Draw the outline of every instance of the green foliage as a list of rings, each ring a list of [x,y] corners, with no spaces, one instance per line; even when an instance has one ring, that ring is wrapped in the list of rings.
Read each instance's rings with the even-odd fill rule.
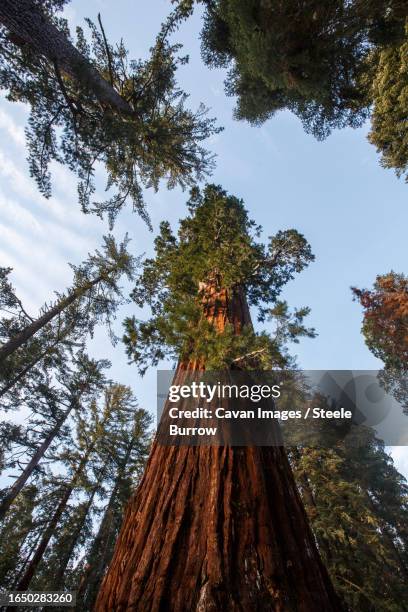
[[[305,328],[302,323],[309,310],[303,309],[290,316],[287,306],[276,302],[284,285],[314,259],[309,245],[303,236],[293,229],[282,231],[271,237],[266,245],[259,242],[260,228],[249,218],[242,201],[228,194],[219,186],[208,184],[202,192],[195,187],[188,202],[189,215],[181,221],[177,238],[166,221],[161,224],[159,236],[155,240],[155,258],[145,260],[142,272],[131,295],[138,306],[149,305],[153,316],[145,322],[132,317],[126,319],[124,340],[129,357],[135,361],[143,374],[149,363],[156,364],[167,355],[176,358],[204,359],[208,367],[219,368],[255,350],[264,356],[269,355],[269,363],[283,363],[283,341],[302,335],[313,335],[313,331]],[[216,280],[219,287],[232,294],[242,288],[250,306],[257,306],[260,320],[277,316],[280,326],[279,341],[264,334],[258,335],[249,327],[240,335],[236,335],[229,324],[221,334],[203,315],[203,304],[208,286]]]
[[[84,78],[76,79],[69,75],[51,58],[40,55],[28,45],[3,29],[0,33],[0,87],[6,89],[8,100],[26,102],[32,108],[26,131],[30,171],[41,191],[48,198],[51,193],[50,161],[54,160],[68,166],[78,177],[79,201],[84,212],[94,212],[102,217],[106,213],[111,224],[128,198],[137,212],[148,222],[142,191],[144,187],[158,189],[160,179],[166,179],[168,187],[190,185],[211,171],[213,163],[212,156],[202,147],[201,142],[218,131],[213,120],[206,117],[207,111],[202,104],[195,113],[186,108],[187,94],[178,88],[175,77],[178,66],[186,63],[187,57],[179,57],[180,45],[170,45],[167,41],[167,33],[165,29],[159,34],[147,60],[129,60],[123,41],[114,46],[108,43],[101,22],[99,29],[88,19],[89,35],[88,39],[81,27],[77,29],[76,46],[82,57]],[[97,92],[87,82],[86,73],[95,70],[122,99],[126,112],[100,102]],[[101,202],[95,201],[94,172],[100,162],[106,169],[108,198]],[[66,41],[72,42],[67,22],[53,13],[62,3],[48,2],[46,19],[51,20],[63,34]],[[39,2],[38,11],[44,10]]]
[[[140,408],[130,388],[119,384],[112,384],[105,388],[103,396],[81,405],[81,411],[75,415],[76,432],[74,439],[59,452],[58,460],[63,462],[68,474],[55,478],[50,478],[52,486],[63,493],[66,486],[73,486],[71,497],[54,533],[53,538],[36,572],[33,585],[36,590],[59,590],[68,585],[75,591],[84,571],[84,565],[79,558],[86,558],[88,563],[95,563],[95,559],[104,559],[97,578],[100,580],[113,551],[113,544],[118,532],[124,507],[143,470],[149,447],[149,429],[152,419],[146,411]],[[104,527],[108,541],[99,541],[100,548],[93,550],[94,528],[100,529],[104,519],[106,500],[112,499],[108,504],[111,513],[109,525]]]
[[[406,34],[405,39],[399,44],[387,47],[376,53],[373,59],[376,69],[370,84],[373,107],[371,120],[372,124],[369,136],[370,142],[376,146],[378,151],[381,155],[381,164],[386,168],[394,168],[398,177],[404,176],[408,183],[408,20],[405,29]]]
[[[388,393],[392,393],[408,414],[408,279],[405,275],[392,272],[384,275],[378,275],[371,290],[352,288],[354,296],[363,307],[363,320],[362,331],[366,344],[374,355],[383,361],[385,367],[380,373],[379,378],[381,383]]]
[[[110,328],[111,321],[118,307],[125,302],[120,284],[121,279],[125,276],[129,281],[133,278],[138,262],[128,251],[128,236],[118,245],[112,235],[104,236],[102,248],[89,255],[85,261],[77,266],[70,264],[74,278],[71,286],[64,294],[56,293],[57,303],[63,306],[52,329],[48,329],[48,341],[52,341],[53,336],[65,337],[70,334],[73,341],[79,339],[88,333],[92,335],[95,325],[102,322]],[[0,340],[5,344],[27,326],[34,321],[33,317],[26,313],[21,302],[16,295],[15,291],[8,279],[11,269],[0,268],[0,310],[4,311],[5,317],[1,319],[0,330]],[[45,304],[40,311],[40,316],[52,309],[54,304],[49,305]],[[70,296],[74,296],[75,300],[71,303],[65,303]]]
[[[408,488],[405,480],[394,467],[391,459],[385,452],[382,442],[375,438],[372,431],[359,426],[357,433],[359,440],[354,439],[351,444],[339,443],[332,448],[305,448],[291,452],[291,462],[322,557],[329,571],[336,589],[343,597],[349,609],[366,611],[381,610],[395,612],[407,609],[408,592],[407,588],[408,554]]]
[[[109,384],[102,374],[99,364],[84,357],[82,369],[66,374],[67,401],[71,401],[67,390],[76,395],[78,406],[64,427],[64,431],[52,445],[28,484],[15,499],[0,528],[1,539],[0,546],[0,588],[15,586],[31,561],[42,539],[47,535],[48,541],[29,587],[38,590],[60,590],[66,588],[77,590],[84,571],[84,558],[93,563],[97,560],[97,572],[88,583],[87,597],[91,595],[101,579],[112,554],[114,542],[120,526],[123,509],[134,487],[140,479],[147,457],[150,441],[151,416],[139,406],[130,388],[119,384]],[[34,423],[30,419],[29,424],[41,442],[53,424],[48,421]],[[50,534],[49,526],[57,508],[68,492],[62,511]],[[98,540],[94,534],[101,527],[105,537]],[[31,453],[27,449],[21,460],[25,462]],[[16,445],[12,439],[6,446],[8,450]],[[94,540],[104,548],[93,547]],[[3,430],[3,436],[7,443],[7,431]]]
[[[111,322],[115,315],[118,307],[126,302],[122,292],[120,281],[125,277],[130,281],[134,276],[139,261],[129,253],[127,248],[129,241],[127,234],[121,244],[117,244],[112,235],[104,236],[103,250],[98,250],[93,254],[89,254],[88,259],[79,266],[70,265],[74,272],[73,286],[68,290],[67,294],[76,293],[79,298],[64,312],[66,325],[77,328],[77,334],[81,326],[81,334],[88,333],[92,335],[96,323],[105,323],[110,331],[111,340],[115,340],[111,327]],[[64,297],[57,294],[60,300]]]
[[[306,328],[304,324],[304,318],[310,314],[310,307],[304,307],[290,312],[287,302],[283,301],[277,301],[275,306],[268,311],[268,319],[276,324],[275,336],[279,344],[284,343],[289,341],[294,343],[298,343],[300,337],[315,337],[316,335],[314,328]]]
[[[21,317],[28,317],[24,311],[21,303],[15,294],[14,289],[8,278],[13,268],[8,268],[0,267],[0,309],[4,310],[8,309],[17,311],[17,315]]]
[[[398,176],[407,176],[408,158],[407,131],[408,86],[407,47],[407,5],[401,0],[327,0],[323,3],[316,0],[279,2],[275,0],[199,0],[204,6],[204,19],[202,33],[202,56],[207,66],[229,68],[224,87],[228,95],[236,97],[235,117],[258,126],[281,110],[289,110],[299,117],[305,130],[319,139],[325,138],[335,128],[361,126],[370,115],[372,123],[369,139],[381,155],[381,164],[387,168],[394,168]],[[194,0],[175,1],[174,18],[180,22],[190,16],[194,7]]]
[[[4,462],[3,469],[13,469],[13,474],[16,478],[25,472],[28,462],[36,456],[45,441],[52,435],[51,442],[46,452],[38,457],[38,462],[29,478],[32,483],[43,477],[48,461],[53,461],[59,448],[64,444],[71,444],[71,421],[67,419],[67,411],[75,420],[77,413],[81,414],[83,404],[92,401],[108,383],[104,370],[111,364],[105,360],[93,360],[81,351],[69,362],[64,363],[63,371],[54,371],[52,377],[40,377],[37,381],[35,375],[26,390],[22,404],[26,414],[23,425],[0,424],[0,438],[4,452]],[[4,500],[9,492],[8,488],[0,490],[0,503]]]
[[[152,419],[146,411],[137,407],[133,396],[129,388],[121,385],[116,385],[110,389],[111,396],[110,401],[119,402],[127,405],[132,409],[129,418],[125,418],[117,429],[114,437],[108,439],[111,446],[111,462],[108,482],[105,486],[103,501],[108,500],[104,507],[97,531],[94,537],[89,538],[86,545],[86,553],[77,571],[77,582],[80,586],[78,594],[78,605],[81,609],[92,610],[101,580],[110,561],[122,521],[123,512],[132,492],[139,482],[142,475],[149,448],[149,428]]]
[[[6,360],[2,360],[0,367],[0,404],[4,407],[10,405],[16,408],[21,404],[25,396],[34,394],[32,385],[47,384],[47,378],[51,372],[60,371],[67,367],[74,355],[84,349],[86,339],[93,334],[96,325],[103,324],[107,327],[111,340],[117,342],[111,326],[119,306],[126,302],[120,282],[124,276],[129,280],[133,278],[138,261],[127,250],[128,241],[127,235],[119,245],[111,235],[105,237],[102,249],[97,250],[78,266],[71,265],[74,277],[71,287],[63,294],[56,293],[56,304],[45,304],[40,311],[38,318],[57,308],[51,320],[44,323],[36,334],[23,342]],[[4,315],[0,319],[0,341],[4,346],[27,327],[35,321],[24,309],[8,279],[10,269],[0,268],[0,312]],[[70,296],[74,296],[74,301],[70,301]]]
[[[325,137],[333,127],[360,126],[368,114],[369,101],[360,85],[361,76],[366,69],[366,62],[370,49],[401,36],[406,9],[400,1],[376,0],[367,2],[336,0],[328,0],[324,3],[310,0],[301,5],[294,0],[282,3],[275,0],[204,0],[205,10],[202,44],[203,59],[211,67],[226,66],[230,68],[226,82],[226,90],[229,95],[237,96],[236,117],[258,125],[280,110],[289,109],[300,118],[306,130],[319,138]]]
[[[0,587],[4,588],[8,586],[12,586],[13,573],[21,560],[20,553],[23,544],[30,540],[30,533],[33,528],[33,514],[37,498],[37,491],[36,487],[31,485],[24,490],[14,502],[6,519],[0,526]]]

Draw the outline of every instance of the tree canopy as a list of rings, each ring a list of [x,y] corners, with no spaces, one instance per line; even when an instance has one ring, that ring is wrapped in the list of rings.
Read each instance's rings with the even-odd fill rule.
[[[376,146],[378,151],[381,155],[381,164],[387,168],[394,168],[398,177],[405,176],[405,181],[408,182],[408,19],[405,30],[406,35],[404,40],[399,44],[391,45],[380,51],[374,53],[376,67],[370,87],[373,106],[371,120],[372,125],[369,135],[370,142]]]
[[[366,342],[371,351],[389,367],[406,367],[408,360],[408,278],[402,274],[391,273],[378,276],[372,290],[353,288],[353,293],[364,308],[363,331]]]
[[[380,610],[395,612],[407,609],[408,543],[407,521],[408,517],[408,489],[406,480],[396,469],[382,442],[376,438],[372,429],[358,426],[353,434],[354,440],[351,444],[340,442],[329,448],[299,448],[290,450],[290,458],[306,509],[324,561],[336,588],[350,610]]]
[[[279,2],[274,0],[174,0],[176,5],[175,18],[181,21],[191,15],[196,4],[204,5],[203,27],[201,32],[203,61],[211,68],[228,68],[224,91],[236,99],[235,118],[247,121],[254,125],[260,125],[281,110],[289,110],[300,119],[306,132],[322,140],[335,128],[360,127],[371,115],[372,123],[369,139],[381,154],[381,165],[395,169],[398,177],[407,173],[407,70],[406,61],[408,8],[403,0],[327,0],[321,3],[316,0]]]
[[[329,0],[325,3],[309,0],[301,5],[294,0],[283,3],[275,0],[204,0],[205,12],[202,39],[203,59],[209,65],[230,67],[225,87],[228,94],[237,96],[236,117],[260,124],[281,109],[289,109],[301,118],[306,130],[322,138],[334,127],[353,126],[360,125],[367,115],[369,101],[360,86],[360,79],[365,70],[370,48],[374,45],[384,44],[402,34],[403,24],[401,17],[404,12],[402,3],[385,0],[359,1]]]
[[[303,235],[293,229],[279,231],[264,244],[258,240],[261,230],[249,217],[242,200],[230,195],[219,186],[210,184],[201,191],[197,188],[192,189],[187,205],[190,214],[181,221],[177,238],[173,233],[168,222],[163,222],[155,242],[156,257],[145,260],[141,274],[137,277],[132,297],[138,306],[149,305],[153,317],[144,322],[133,317],[126,319],[124,340],[129,356],[143,372],[151,361],[154,365],[167,354],[181,359],[187,356],[205,357],[208,366],[220,367],[251,351],[258,351],[281,363],[287,363],[283,353],[284,341],[303,335],[313,335],[313,331],[303,326],[303,320],[310,310],[303,308],[290,312],[286,303],[278,300],[284,285],[309,264],[314,258],[309,245]],[[257,307],[260,320],[275,319],[279,330],[273,338],[265,334],[255,334],[251,326],[237,336],[229,326],[220,335],[202,315],[202,303],[206,285],[215,280],[223,289],[230,290],[239,286],[244,290],[250,306]]]
[[[5,2],[0,9],[0,87],[6,90],[8,99],[27,103],[31,110],[26,132],[30,171],[45,197],[51,196],[50,162],[54,160],[64,164],[77,175],[79,199],[83,212],[96,212],[100,217],[106,213],[111,224],[126,201],[130,200],[135,210],[148,220],[143,197],[143,188],[158,188],[160,179],[166,180],[169,187],[190,185],[210,172],[213,164],[212,156],[200,143],[218,130],[212,119],[208,119],[205,107],[201,105],[197,111],[191,111],[186,107],[187,95],[176,84],[177,67],[188,60],[180,55],[180,44],[171,45],[167,39],[172,22],[165,24],[152,47],[147,60],[130,60],[123,41],[114,46],[108,42],[100,17],[98,27],[88,19],[89,34],[77,27],[75,45],[66,20],[57,15],[64,2],[51,1],[44,4],[33,0],[23,0],[19,3]],[[95,201],[95,169],[100,162],[106,170],[108,198],[103,201]]]
[[[383,361],[384,367],[379,376],[382,385],[388,392],[393,394],[403,408],[404,412],[408,415],[408,279],[405,275],[392,272],[384,275],[378,275],[372,289],[364,289],[352,288],[355,297],[363,307],[363,321],[362,332],[367,345],[374,355]]]

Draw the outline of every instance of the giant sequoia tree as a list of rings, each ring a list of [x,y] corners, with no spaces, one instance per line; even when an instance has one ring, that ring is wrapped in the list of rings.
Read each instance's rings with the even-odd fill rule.
[[[111,565],[102,585],[96,604],[97,610],[279,610],[340,610],[340,605],[316,548],[285,452],[282,447],[182,446],[163,447],[155,440],[142,482],[128,506]],[[262,317],[270,315],[284,284],[313,259],[310,248],[303,236],[292,230],[277,233],[266,247],[256,240],[260,230],[249,220],[242,201],[226,194],[220,187],[209,185],[202,194],[194,189],[189,205],[190,214],[181,224],[177,238],[165,223],[156,242],[156,257],[147,261],[133,296],[138,304],[146,303],[153,309],[150,322],[128,320],[125,338],[130,356],[143,354],[155,363],[167,350],[180,356],[174,382],[180,382],[187,371],[212,367],[231,368],[238,358],[242,364],[256,354],[262,355],[264,367],[286,363],[288,358],[277,338],[256,334],[252,327],[248,306],[260,306]],[[298,319],[287,333],[308,333]]]

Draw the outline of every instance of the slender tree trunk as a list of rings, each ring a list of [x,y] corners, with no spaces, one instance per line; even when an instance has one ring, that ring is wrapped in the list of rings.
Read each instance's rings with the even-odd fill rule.
[[[297,474],[296,480],[300,487],[302,500],[303,500],[307,515],[311,523],[318,517],[318,510],[314,493],[313,492],[307,472],[301,469],[301,472]],[[323,557],[326,562],[330,562],[333,556],[330,544],[322,534],[317,543],[319,549],[322,553]],[[306,453],[307,455],[307,449],[302,449],[302,452],[297,448],[295,448],[291,450],[295,461],[298,465],[300,464],[301,456]]]
[[[12,589],[15,590],[19,582],[21,577],[25,571],[25,567],[26,568],[28,564],[32,554],[36,548],[41,538],[41,534],[39,534],[30,548],[25,558],[21,567],[18,572],[18,573],[13,582]]]
[[[18,592],[27,590],[32,579],[48,545],[50,540],[54,533],[59,521],[65,510],[70,497],[75,487],[78,480],[82,474],[84,468],[93,449],[92,445],[86,452],[82,459],[69,484],[65,489],[62,497],[51,519],[46,528],[38,546],[28,566],[17,587]]]
[[[124,114],[132,114],[133,110],[126,100],[122,98],[109,82],[105,80],[91,64],[74,46],[61,31],[56,28],[45,16],[40,9],[39,3],[32,0],[1,0],[0,5],[0,22],[23,44],[27,44],[37,53],[43,56],[53,63],[57,63],[61,70],[81,84],[94,94],[100,103]]]
[[[18,592],[27,590],[38,565],[42,559],[45,551],[59,521],[66,507],[75,485],[72,484],[66,488],[58,506],[47,527],[35,552],[28,566],[17,587]]]
[[[116,498],[119,488],[115,486],[110,497],[109,502],[106,508],[99,528],[91,549],[88,560],[81,578],[77,595],[77,605],[79,610],[92,610],[104,572],[112,556],[114,545],[114,517]]]
[[[38,448],[29,462],[23,471],[2,499],[0,505],[0,520],[2,520],[16,497],[21,491],[35,469],[45,454],[54,439],[71,412],[76,402],[72,402],[69,406],[57,421],[54,427],[50,431],[42,443]]]
[[[297,478],[301,491],[301,495],[305,505],[308,510],[309,516],[317,516],[317,508],[315,499],[310,483],[307,473],[302,469],[299,474],[298,472]],[[293,449],[292,453],[298,463],[301,458],[301,454],[297,449]]]
[[[124,475],[129,458],[133,448],[133,442],[131,442],[128,448],[122,463],[119,466],[116,479],[107,505],[104,512],[103,517],[91,548],[83,574],[82,574],[77,594],[77,607],[82,610],[92,610],[104,572],[111,559],[113,553],[115,532],[119,529],[120,521],[121,516],[115,516],[115,508],[118,504],[117,497],[123,482]]]
[[[9,391],[18,383],[45,357],[49,354],[53,352],[61,341],[66,335],[66,332],[64,335],[59,337],[48,347],[43,351],[31,362],[26,366],[12,379],[0,390],[0,398],[6,394]]]
[[[372,510],[375,515],[379,520],[381,524],[381,530],[383,534],[388,541],[395,555],[396,559],[400,566],[401,570],[404,574],[408,581],[408,568],[402,557],[400,552],[395,543],[394,539],[386,522],[379,514],[376,505],[370,495],[369,491],[365,490],[365,495]]]
[[[80,536],[90,509],[97,491],[100,486],[100,480],[99,482],[94,486],[85,506],[82,510],[76,526],[70,538],[70,543],[64,551],[63,559],[59,559],[58,569],[54,577],[53,584],[53,589],[56,591],[63,590],[64,584],[64,578],[66,571],[68,565],[76,546],[79,536]]]
[[[33,367],[38,363],[46,356],[50,349],[47,349],[40,354],[36,359],[31,362],[18,374],[3,387],[0,391],[0,397],[4,396],[8,392],[30,372]]]
[[[67,296],[63,298],[52,307],[48,309],[45,313],[28,325],[21,331],[0,347],[0,363],[29,340],[33,336],[46,325],[55,317],[65,310],[68,306],[87,292],[102,280],[102,276],[100,274],[97,278],[71,291]]]
[[[101,586],[95,608],[99,612],[134,610],[141,612],[274,611],[330,612],[341,610],[341,605],[318,553],[284,448],[280,446],[260,447],[204,446],[162,446],[155,440],[144,476],[136,493],[129,503],[110,567]],[[229,293],[210,284],[206,288],[205,315],[221,332],[229,321],[237,333],[251,321],[243,290]],[[182,384],[186,370],[199,369],[199,363],[179,364],[173,384]]]
[[[54,533],[60,519],[66,507],[70,497],[76,486],[91,455],[94,451],[98,438],[97,434],[95,433],[78,466],[74,473],[68,486],[67,486],[55,512],[45,530],[42,538],[27,569],[17,587],[19,591],[27,590],[33,576],[42,558],[50,540]],[[100,425],[102,431],[109,417],[106,413],[103,420]]]

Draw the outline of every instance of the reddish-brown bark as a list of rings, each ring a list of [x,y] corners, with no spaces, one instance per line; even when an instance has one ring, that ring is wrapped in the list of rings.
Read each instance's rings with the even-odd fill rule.
[[[328,612],[342,609],[318,554],[284,449],[280,446],[262,447],[194,446],[163,447],[155,441],[142,482],[128,506],[110,567],[101,586],[95,609],[99,612],[134,610],[139,612],[276,611]],[[229,321],[238,334],[244,324],[250,324],[249,310],[243,292],[238,290],[231,294],[212,283],[204,293],[204,314],[221,331]],[[179,384],[188,369],[200,369],[200,363],[179,364],[174,383]]]

